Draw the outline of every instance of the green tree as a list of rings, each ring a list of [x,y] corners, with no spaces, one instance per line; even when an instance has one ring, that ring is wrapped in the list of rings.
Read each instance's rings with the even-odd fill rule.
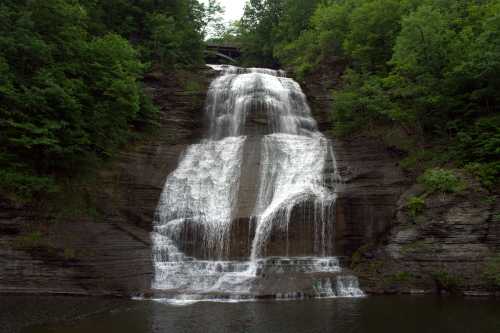
[[[142,87],[141,80],[147,67],[143,60],[167,59],[170,66],[184,65],[181,59],[190,59],[195,63],[201,63],[202,41],[201,26],[205,8],[195,1],[165,1],[123,2],[124,7],[113,9],[118,13],[126,13],[135,24],[121,26],[112,21],[113,15],[103,18],[100,14],[111,2],[67,0],[34,0],[30,1],[3,1],[0,8],[0,184],[3,192],[11,192],[28,198],[38,193],[54,191],[57,187],[55,181],[57,177],[77,171],[89,159],[109,157],[136,132],[155,122],[156,109]],[[158,42],[150,56],[143,49],[150,42]],[[144,20],[150,18],[156,23],[150,31]],[[134,40],[138,35],[145,39]],[[171,39],[176,43],[165,43]]]
[[[278,64],[273,54],[274,46],[276,43],[275,31],[281,15],[283,7],[283,0],[249,0],[245,7],[244,15],[240,23],[241,45],[244,63],[248,65],[274,67],[276,67]]]
[[[364,70],[372,72],[387,70],[386,62],[390,60],[395,40],[400,28],[400,20],[402,12],[399,0],[374,0],[372,1],[364,1],[359,5],[353,8],[349,20],[349,31],[345,37],[343,47],[353,60],[355,65],[359,66]]]

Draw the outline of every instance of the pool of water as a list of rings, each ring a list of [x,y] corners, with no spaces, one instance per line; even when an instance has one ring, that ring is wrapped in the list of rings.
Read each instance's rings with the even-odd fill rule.
[[[338,333],[351,332],[384,332],[425,333],[430,332],[449,333],[500,333],[500,299],[468,299],[448,297],[416,296],[375,296],[363,298],[347,298],[293,301],[271,301],[228,303],[200,302],[192,304],[176,305],[150,301],[139,301],[95,298],[0,296],[0,332],[43,333],[100,333],[201,332],[205,333],[214,332],[333,332]]]

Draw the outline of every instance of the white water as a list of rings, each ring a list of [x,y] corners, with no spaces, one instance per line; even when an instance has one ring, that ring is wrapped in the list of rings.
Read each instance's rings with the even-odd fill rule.
[[[200,244],[214,257],[221,258],[226,250],[227,239],[232,217],[231,215],[236,202],[236,194],[238,189],[244,137],[230,137],[217,141],[206,141],[200,144],[190,146],[183,155],[178,167],[167,179],[158,207],[158,221],[154,230],[176,241],[180,241],[183,224],[188,223],[198,224],[203,228],[204,244]]]
[[[335,279],[331,278],[326,278],[317,280],[314,286],[315,291],[318,297],[330,298],[335,297],[363,297],[364,294],[359,287],[358,279],[355,276],[346,275],[342,276],[337,276]]]
[[[211,66],[222,74],[212,82],[207,96],[206,111],[210,126],[207,139],[188,148],[181,158],[177,169],[168,176],[158,207],[154,230],[152,234],[155,271],[153,289],[167,291],[175,291],[182,296],[175,297],[182,303],[191,301],[189,294],[224,293],[239,295],[252,295],[261,274],[280,274],[299,273],[303,274],[326,273],[337,274],[342,271],[336,257],[326,257],[333,249],[333,222],[330,214],[335,202],[335,187],[339,180],[332,148],[328,140],[318,130],[300,86],[281,71],[254,68],[246,69],[230,66]],[[257,197],[249,227],[256,231],[251,243],[250,256],[246,261],[227,260],[230,250],[231,225],[236,214],[241,173],[246,135],[246,121],[251,112],[261,112],[267,116],[267,131],[261,134],[261,150]],[[292,258],[265,258],[265,249],[273,232],[287,232],[293,211],[302,204],[312,204],[314,208],[306,222],[314,225],[314,257]],[[316,290],[316,296],[362,296],[355,278],[338,276],[332,286]],[[186,256],[181,249],[194,243],[203,255],[204,260]],[[301,292],[284,295],[299,295]]]
[[[323,173],[325,166],[327,154],[327,140],[318,134],[311,137],[280,133],[269,135],[263,138],[262,160],[260,176],[260,189],[254,214],[257,224],[255,237],[252,244],[251,257],[255,261],[260,255],[265,243],[269,237],[273,226],[277,225],[281,230],[286,231],[293,208],[309,199],[313,199],[317,207],[311,222],[323,229],[329,226],[333,226],[333,223],[328,223],[325,210],[332,206],[336,196],[325,187]],[[324,246],[318,255],[324,255],[326,250]]]

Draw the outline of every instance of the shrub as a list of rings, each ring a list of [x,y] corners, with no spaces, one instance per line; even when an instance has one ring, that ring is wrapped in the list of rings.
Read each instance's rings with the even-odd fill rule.
[[[424,197],[420,196],[414,196],[407,199],[407,208],[409,212],[409,214],[412,218],[416,218],[418,215],[422,213],[425,208],[425,201]]]
[[[451,292],[456,291],[462,283],[462,280],[458,277],[446,271],[437,271],[433,273],[432,274],[432,278],[433,277],[439,290],[445,290]]]
[[[49,177],[38,176],[7,169],[0,170],[0,188],[5,192],[15,195],[17,200],[23,201],[28,200],[39,194],[45,193],[55,193],[60,189],[55,183],[53,178]]]
[[[483,278],[485,279],[494,286],[499,287],[500,287],[500,254],[490,259],[486,262],[485,269],[483,274]]]
[[[433,245],[429,243],[424,240],[418,240],[413,242],[406,244],[402,246],[401,250],[403,254],[408,254],[414,252],[427,252],[431,251]]]
[[[72,261],[77,259],[76,251],[74,249],[70,248],[65,248],[63,251],[63,258],[68,261]]]
[[[459,192],[465,189],[466,185],[464,183],[453,171],[438,168],[428,170],[418,179],[425,187],[427,192],[431,193],[435,192],[448,193],[454,193]]]
[[[500,162],[493,162],[491,163],[470,163],[465,166],[465,170],[467,171],[478,179],[485,188],[491,189],[498,183],[500,174]]]
[[[409,155],[400,161],[400,166],[406,171],[411,171],[415,170],[424,165],[430,163],[428,162],[432,160],[433,156],[432,152],[428,150],[422,150],[418,149],[413,151],[409,153]]]
[[[413,275],[409,272],[405,271],[400,271],[402,272],[397,272],[393,274],[388,276],[386,282],[390,284],[408,283],[409,282],[413,279]]]
[[[17,237],[15,241],[15,245],[17,248],[26,249],[33,249],[41,247],[45,245],[46,243],[41,232],[39,231],[33,231],[31,233]]]
[[[354,269],[360,264],[363,258],[363,253],[369,249],[371,245],[372,244],[365,244],[359,248],[352,254],[351,259],[351,268]]]

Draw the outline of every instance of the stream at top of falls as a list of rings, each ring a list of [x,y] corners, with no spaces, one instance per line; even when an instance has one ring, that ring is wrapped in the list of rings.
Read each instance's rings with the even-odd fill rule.
[[[220,74],[211,83],[206,99],[205,114],[208,131],[202,141],[188,147],[181,156],[177,167],[167,178],[158,204],[152,236],[153,246],[154,277],[152,288],[157,299],[175,302],[191,302],[205,299],[244,300],[259,298],[363,297],[357,278],[342,268],[334,249],[334,219],[336,195],[341,180],[338,174],[333,150],[330,142],[319,130],[299,84],[286,76],[285,72],[258,68],[245,68],[223,65],[209,65]]]

